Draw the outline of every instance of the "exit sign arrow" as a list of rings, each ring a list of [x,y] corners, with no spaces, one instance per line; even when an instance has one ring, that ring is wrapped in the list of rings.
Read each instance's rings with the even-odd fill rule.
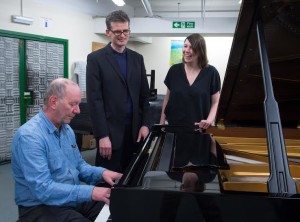
[[[181,28],[181,22],[173,22],[173,28]]]

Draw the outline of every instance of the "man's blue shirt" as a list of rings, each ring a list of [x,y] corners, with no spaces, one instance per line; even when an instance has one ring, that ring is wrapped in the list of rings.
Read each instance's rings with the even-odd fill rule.
[[[13,139],[12,146],[12,169],[15,182],[15,201],[17,205],[30,206],[41,205],[74,206],[79,203],[92,200],[93,185],[101,181],[104,168],[92,166],[85,162],[81,155],[76,143],[75,135],[71,127],[67,124],[62,125],[59,131],[41,110],[38,114],[18,129]],[[79,182],[81,181],[92,185],[86,185]]]

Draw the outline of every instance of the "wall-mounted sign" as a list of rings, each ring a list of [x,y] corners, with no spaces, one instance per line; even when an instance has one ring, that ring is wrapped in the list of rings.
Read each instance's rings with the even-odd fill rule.
[[[41,27],[46,28],[48,28],[52,26],[52,19],[50,18],[41,17],[40,20]]]
[[[184,21],[186,22],[180,21],[174,21],[172,25],[172,28],[179,28],[183,29],[187,28],[191,28],[191,29],[195,28],[195,22],[193,21]]]

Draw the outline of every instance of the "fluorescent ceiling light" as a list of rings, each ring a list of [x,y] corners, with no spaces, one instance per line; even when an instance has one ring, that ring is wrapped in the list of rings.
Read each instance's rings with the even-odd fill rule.
[[[31,18],[21,16],[17,15],[12,15],[11,18],[12,18],[12,22],[21,24],[30,25],[33,23],[33,19]]]
[[[124,6],[125,4],[126,3],[122,0],[111,0],[118,6]]]

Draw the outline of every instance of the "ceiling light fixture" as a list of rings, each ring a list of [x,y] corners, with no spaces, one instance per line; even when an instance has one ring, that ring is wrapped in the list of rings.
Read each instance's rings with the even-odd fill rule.
[[[33,23],[33,19],[31,18],[21,16],[17,15],[13,15],[11,16],[12,22],[26,25],[31,25]]]
[[[118,6],[124,6],[125,4],[126,3],[122,0],[112,0],[114,3],[115,4]]]
[[[12,22],[26,25],[31,25],[33,23],[33,19],[32,18],[24,17],[23,14],[23,2],[22,0],[20,1],[21,5],[21,15],[12,15],[11,18]]]

